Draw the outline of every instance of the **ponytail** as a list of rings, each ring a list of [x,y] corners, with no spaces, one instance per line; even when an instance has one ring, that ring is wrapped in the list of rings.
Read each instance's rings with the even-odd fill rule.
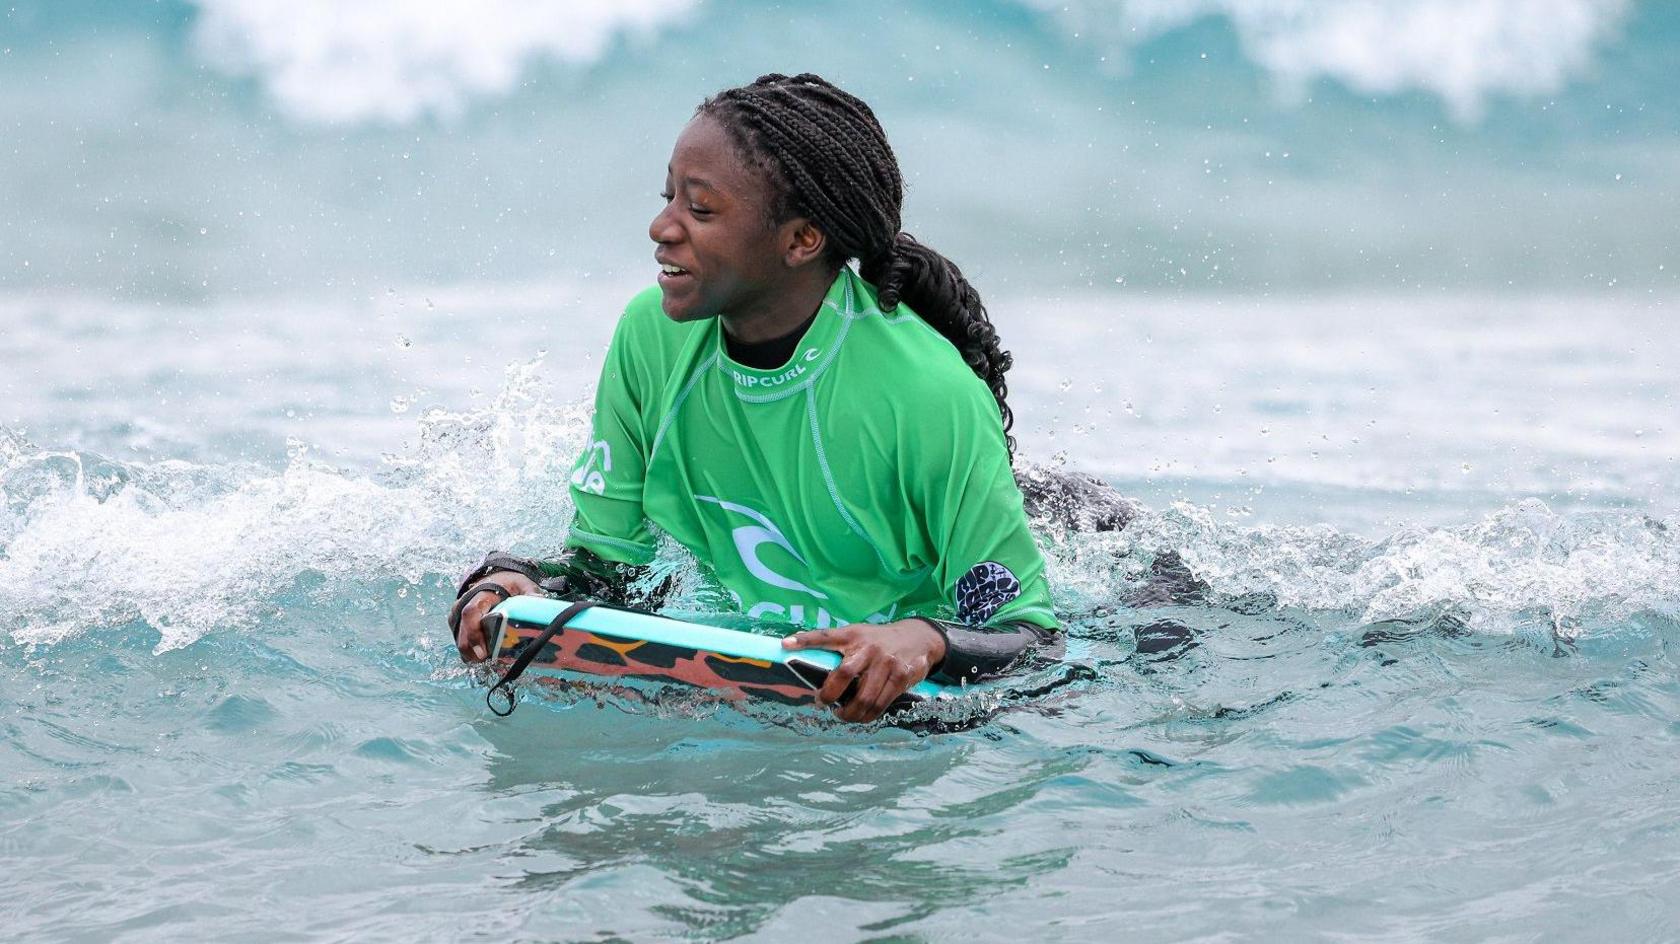
[[[1016,442],[1009,434],[1014,419],[1007,402],[1005,375],[1012,365],[1012,355],[1001,348],[999,339],[979,295],[953,262],[905,232],[896,235],[890,250],[860,264],[860,275],[877,288],[879,305],[887,311],[904,302],[957,348],[966,363],[988,386],[997,403],[1011,456]]]

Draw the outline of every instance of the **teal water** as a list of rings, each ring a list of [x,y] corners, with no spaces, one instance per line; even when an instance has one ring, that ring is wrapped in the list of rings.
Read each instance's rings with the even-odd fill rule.
[[[1675,305],[1680,16],[1662,3],[1436,4],[1074,3],[776,5],[742,0],[504,8],[494,17],[371,3],[358,21],[310,4],[18,4],[0,10],[0,894],[8,935],[26,940],[1355,940],[1668,941],[1680,916],[1680,550]],[[1078,653],[1043,697],[965,707],[971,726],[947,734],[842,726],[813,713],[725,706],[690,694],[530,696],[511,719],[491,717],[441,627],[454,578],[488,547],[550,548],[570,515],[564,489],[614,311],[649,276],[644,228],[671,136],[700,94],[771,68],[827,71],[877,104],[912,179],[910,226],[973,273],[1017,362],[1010,391],[1025,461],[1099,474],[1141,509],[1124,532],[1093,534],[1037,527]],[[1206,588],[1175,599],[1151,592],[1151,570],[1171,552]],[[675,551],[680,605],[705,598],[704,577]],[[1189,631],[1193,646],[1139,648],[1165,622]]]

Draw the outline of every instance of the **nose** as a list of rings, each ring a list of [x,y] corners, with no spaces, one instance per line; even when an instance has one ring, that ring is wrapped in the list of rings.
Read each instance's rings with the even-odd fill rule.
[[[662,245],[677,242],[681,237],[681,228],[674,214],[674,201],[668,201],[658,214],[653,218],[649,225],[649,236],[655,242]]]

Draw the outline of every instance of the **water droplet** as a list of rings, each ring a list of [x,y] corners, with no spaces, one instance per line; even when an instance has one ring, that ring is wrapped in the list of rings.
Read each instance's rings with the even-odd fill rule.
[[[208,231],[207,227],[201,227],[199,230],[200,235],[207,235]]]
[[[402,414],[406,412],[412,404],[410,398],[401,395],[391,398],[389,406],[391,411],[395,414]]]
[[[1072,379],[1063,379],[1058,387],[1064,393],[1070,390],[1073,384]]]
[[[400,334],[395,337],[395,344],[397,348],[405,350],[411,348],[413,343],[411,339],[404,335]]]
[[[1461,472],[1464,474],[1468,474],[1471,470],[1471,465],[1467,462],[1461,464]]]

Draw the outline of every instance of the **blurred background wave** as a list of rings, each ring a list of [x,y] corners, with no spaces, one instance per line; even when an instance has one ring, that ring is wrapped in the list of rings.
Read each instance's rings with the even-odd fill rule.
[[[1670,91],[1680,58],[1680,7],[1623,0],[1363,0],[1341,4],[1281,0],[772,3],[755,0],[446,3],[212,0],[126,4],[21,0],[0,14],[0,289],[52,288],[118,297],[198,300],[257,293],[341,295],[362,286],[645,276],[645,231],[671,138],[702,95],[772,69],[821,71],[861,95],[880,112],[910,177],[906,226],[974,270],[983,287],[1106,286],[1133,290],[1237,293],[1454,290],[1647,293],[1674,289],[1680,99]]]

